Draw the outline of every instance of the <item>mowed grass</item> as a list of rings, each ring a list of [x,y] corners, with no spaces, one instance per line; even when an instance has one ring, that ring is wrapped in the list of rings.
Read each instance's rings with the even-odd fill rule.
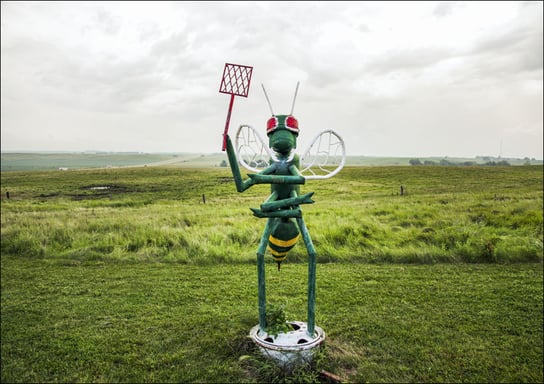
[[[2,259],[2,382],[320,382],[319,371],[325,370],[353,382],[542,382],[542,269],[540,264],[489,265],[439,264],[433,266],[348,264],[342,263],[319,264],[317,271],[317,323],[327,334],[324,351],[313,369],[288,375],[263,360],[247,335],[257,322],[256,267],[242,264],[201,266],[150,263],[69,266],[8,256]],[[269,301],[285,305],[289,319],[306,321],[305,304],[306,266],[301,264],[289,264],[278,273],[273,264],[266,267]]]
[[[2,172],[2,309],[2,382],[318,382],[320,369],[331,372],[350,382],[543,382],[542,215],[543,175],[541,166],[511,167],[350,167],[331,180],[308,182],[301,191],[315,191],[315,205],[303,206],[304,216],[318,252],[316,323],[327,332],[326,346],[313,369],[286,374],[262,359],[247,336],[250,328],[258,322],[255,253],[265,222],[250,215],[249,207],[258,207],[269,194],[268,186],[257,186],[241,194],[236,193],[229,169],[138,168],[56,172]],[[270,257],[266,257],[268,302],[285,306],[289,319],[306,320],[306,254],[301,242],[291,251],[278,274]]]

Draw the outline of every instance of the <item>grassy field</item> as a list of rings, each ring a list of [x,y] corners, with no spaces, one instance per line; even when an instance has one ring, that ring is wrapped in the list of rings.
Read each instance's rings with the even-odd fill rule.
[[[93,152],[87,153],[1,153],[1,171],[32,171],[55,170],[61,169],[66,170],[98,168],[110,168],[153,165],[162,166],[170,164],[174,164],[178,166],[214,166],[219,165],[221,161],[219,158],[225,156],[216,154],[210,155],[181,153],[177,154],[159,153],[127,153]]]
[[[252,217],[248,207],[258,207],[268,195],[268,186],[256,186],[242,194],[236,192],[228,169],[152,167],[66,171],[2,172],[1,261],[2,382],[320,382],[319,370],[327,370],[351,382],[542,382],[543,378],[543,241],[543,166],[495,167],[348,167],[332,180],[306,183],[302,192],[315,191],[315,205],[302,207],[318,253],[316,322],[327,332],[326,348],[313,367],[288,376],[260,357],[246,334],[258,322],[255,253],[265,221]],[[300,243],[292,250],[278,274],[270,256],[267,261],[268,302],[285,306],[290,319],[305,320],[306,254]]]
[[[207,168],[220,166],[226,159],[226,153],[211,153],[207,154],[195,153],[133,153],[99,152],[31,153],[1,152],[0,171],[57,170],[61,168],[70,170],[77,169],[125,167],[130,166],[145,166],[196,167]],[[491,161],[497,162],[504,161],[511,165],[542,165],[544,161],[535,159],[478,157],[474,158],[449,158],[432,157],[428,158],[419,158],[421,163],[440,164],[462,164],[481,165]],[[374,166],[409,165],[412,158],[397,157],[347,156],[346,164],[353,166]]]
[[[266,185],[256,186],[242,194],[236,193],[228,169],[128,168],[62,172],[2,172],[2,253],[31,257],[84,262],[88,260],[147,260],[202,264],[252,261],[265,222],[252,216],[249,207],[258,207],[270,193]],[[359,261],[370,262],[538,262],[542,261],[542,166],[521,167],[350,167],[333,179],[303,185],[303,192],[315,191],[316,204],[304,207],[308,227],[319,250],[319,262]],[[306,258],[304,247],[295,247],[288,260],[302,261]],[[399,194],[403,185],[404,195]]]

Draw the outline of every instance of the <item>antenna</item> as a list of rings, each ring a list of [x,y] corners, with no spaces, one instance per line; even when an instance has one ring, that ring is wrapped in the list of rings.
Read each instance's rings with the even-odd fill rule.
[[[297,95],[300,82],[298,80],[296,87],[294,96],[293,100],[292,107],[290,114],[292,115],[294,110],[294,107]]]
[[[262,88],[267,101],[272,115],[274,116],[274,115],[271,104],[265,89],[264,85],[261,83]]]

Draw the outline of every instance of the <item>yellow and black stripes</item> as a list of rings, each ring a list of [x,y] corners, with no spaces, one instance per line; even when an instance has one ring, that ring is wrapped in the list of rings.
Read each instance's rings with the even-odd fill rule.
[[[269,238],[268,248],[270,251],[274,259],[278,264],[278,269],[280,269],[281,262],[285,260],[287,254],[296,244],[300,236],[298,229],[293,220],[281,220],[274,228]]]
[[[294,238],[287,240],[282,240],[277,238],[272,235],[269,238],[269,249],[275,258],[283,257],[283,260],[290,249],[292,249],[297,242],[300,236],[297,234]]]

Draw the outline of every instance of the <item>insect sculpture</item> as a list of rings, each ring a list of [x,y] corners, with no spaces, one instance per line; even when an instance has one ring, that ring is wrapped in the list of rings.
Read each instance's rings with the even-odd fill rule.
[[[343,168],[345,161],[345,144],[338,134],[331,130],[324,131],[317,135],[301,158],[295,152],[298,136],[300,131],[298,121],[293,115],[293,111],[299,84],[297,84],[290,114],[275,115],[264,86],[262,87],[272,114],[266,125],[268,146],[256,129],[248,125],[241,125],[236,134],[234,146],[229,135],[225,133],[227,154],[237,191],[242,192],[256,184],[271,184],[271,194],[259,208],[250,208],[257,218],[266,218],[267,222],[257,252],[259,300],[259,329],[264,330],[266,323],[266,297],[264,260],[265,252],[269,250],[279,270],[288,253],[296,244],[301,236],[308,253],[308,335],[314,335],[316,252],[311,237],[305,224],[300,205],[315,203],[312,199],[313,192],[300,195],[300,186],[310,179],[324,179],[334,176]],[[249,174],[247,179],[243,180],[238,163],[254,173]]]

